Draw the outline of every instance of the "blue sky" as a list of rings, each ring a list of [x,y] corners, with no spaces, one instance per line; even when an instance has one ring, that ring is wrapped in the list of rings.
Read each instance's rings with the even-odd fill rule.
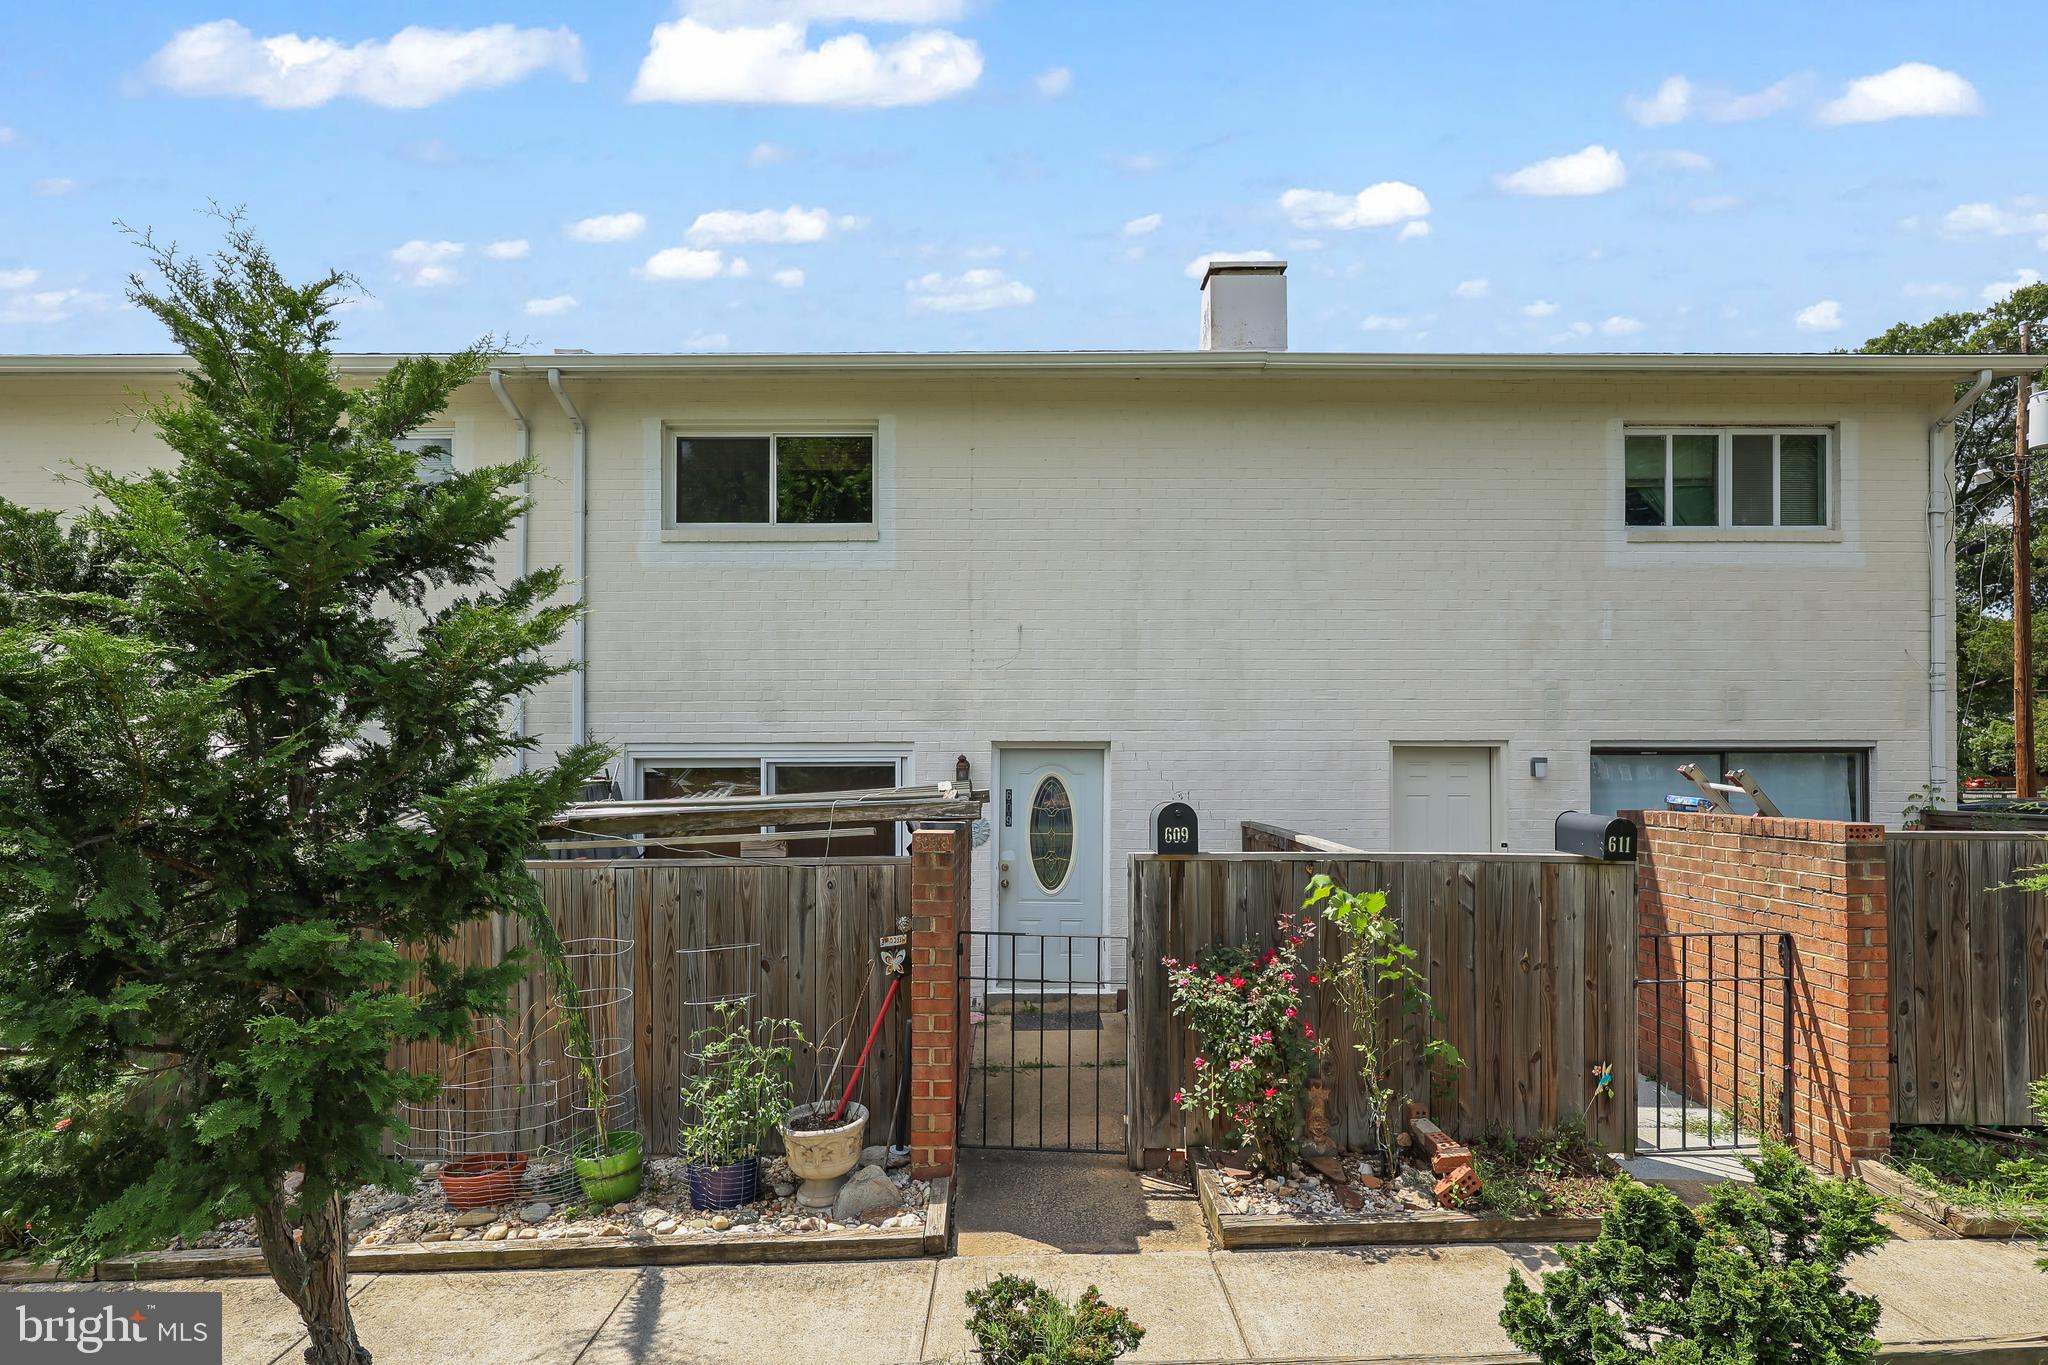
[[[0,352],[163,349],[160,332],[119,297],[137,256],[115,219],[206,246],[208,200],[239,205],[293,271],[351,270],[375,296],[348,314],[348,349],[440,349],[492,330],[533,348],[732,351],[1190,347],[1200,302],[1190,265],[1205,253],[1269,252],[1290,261],[1293,347],[1317,350],[1813,350],[1855,344],[1893,322],[1967,305],[2048,268],[2048,161],[2041,153],[2039,10],[2030,4],[1333,4],[1272,7],[1051,0],[512,0],[254,4],[223,0],[7,6],[0,29]]]

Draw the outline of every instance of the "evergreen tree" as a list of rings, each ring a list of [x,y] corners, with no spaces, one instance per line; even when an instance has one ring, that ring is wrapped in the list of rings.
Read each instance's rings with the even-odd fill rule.
[[[1593,1244],[1562,1249],[1563,1268],[1544,1274],[1537,1289],[1512,1271],[1500,1320],[1512,1342],[1547,1365],[1619,1365],[1640,1360],[1688,1365],[1861,1365],[1876,1359],[1879,1302],[1848,1289],[1842,1269],[1848,1257],[1881,1245],[1890,1235],[1875,1218],[1878,1199],[1859,1183],[1818,1179],[1784,1146],[1770,1143],[1760,1159],[1745,1159],[1756,1183],[1723,1182],[1695,1216],[1668,1190],[1621,1179]]]
[[[192,364],[179,390],[142,410],[176,461],[134,478],[85,469],[96,504],[70,521],[0,505],[0,1067],[0,1220],[31,1231],[35,1252],[72,1268],[252,1215],[269,1272],[305,1320],[314,1365],[367,1363],[347,1307],[347,1196],[364,1182],[408,1189],[408,1168],[383,1151],[401,1102],[430,1097],[437,1080],[389,1064],[407,1042],[467,1040],[475,1014],[501,1011],[524,962],[458,968],[436,950],[458,928],[496,913],[545,914],[525,864],[541,829],[604,759],[593,747],[514,773],[503,718],[512,700],[564,670],[542,657],[571,619],[555,569],[499,584],[491,556],[524,508],[520,465],[485,466],[425,484],[393,440],[432,418],[489,363],[487,343],[445,359],[408,358],[367,386],[344,385],[329,354],[345,276],[290,284],[251,232],[230,216],[225,246],[208,261],[142,238],[155,275],[131,280],[130,299],[160,320]]]

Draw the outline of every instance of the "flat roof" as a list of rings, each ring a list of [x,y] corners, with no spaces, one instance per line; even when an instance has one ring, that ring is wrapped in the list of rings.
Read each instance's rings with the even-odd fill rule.
[[[1965,378],[1987,368],[1998,378],[2035,372],[2048,363],[2048,357],[2005,354],[1961,355],[1884,355],[1853,353],[1387,353],[1193,350],[1189,351],[870,352],[846,353],[597,353],[507,355],[492,366],[508,375],[541,375],[553,368],[568,374],[621,375],[676,373],[812,373],[993,374],[1038,372],[1135,373],[1576,373],[1813,374]],[[169,375],[187,370],[190,358],[176,353],[145,354],[0,355],[0,374]],[[337,353],[335,366],[344,373],[380,374],[405,357],[397,354]]]

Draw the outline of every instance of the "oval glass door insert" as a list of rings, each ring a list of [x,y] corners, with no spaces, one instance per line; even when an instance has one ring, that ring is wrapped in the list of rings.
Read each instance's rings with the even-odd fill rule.
[[[1029,847],[1035,876],[1046,891],[1056,891],[1065,881],[1072,864],[1074,845],[1073,811],[1071,797],[1063,782],[1057,776],[1048,775],[1040,783],[1032,799],[1028,824]]]

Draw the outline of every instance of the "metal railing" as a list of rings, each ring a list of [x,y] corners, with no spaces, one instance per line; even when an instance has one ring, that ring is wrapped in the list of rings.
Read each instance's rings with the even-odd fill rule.
[[[959,1004],[967,1011],[966,1084],[960,1087],[959,1140],[962,1147],[1120,1153],[1126,1146],[1127,1073],[1127,938],[1119,935],[1061,934],[966,930],[958,934]]]
[[[1637,977],[1638,1018],[1651,1037],[1639,1040],[1639,1064],[1655,1086],[1654,1102],[1642,1112],[1654,1111],[1653,1140],[1639,1145],[1663,1151],[1718,1150],[1754,1146],[1774,1121],[1776,1137],[1790,1134],[1793,1120],[1793,1041],[1791,1008],[1794,952],[1792,935],[1778,931],[1643,933],[1638,964],[1649,973]],[[1667,1095],[1675,1097],[1677,1130],[1674,1142],[1666,1126]]]

